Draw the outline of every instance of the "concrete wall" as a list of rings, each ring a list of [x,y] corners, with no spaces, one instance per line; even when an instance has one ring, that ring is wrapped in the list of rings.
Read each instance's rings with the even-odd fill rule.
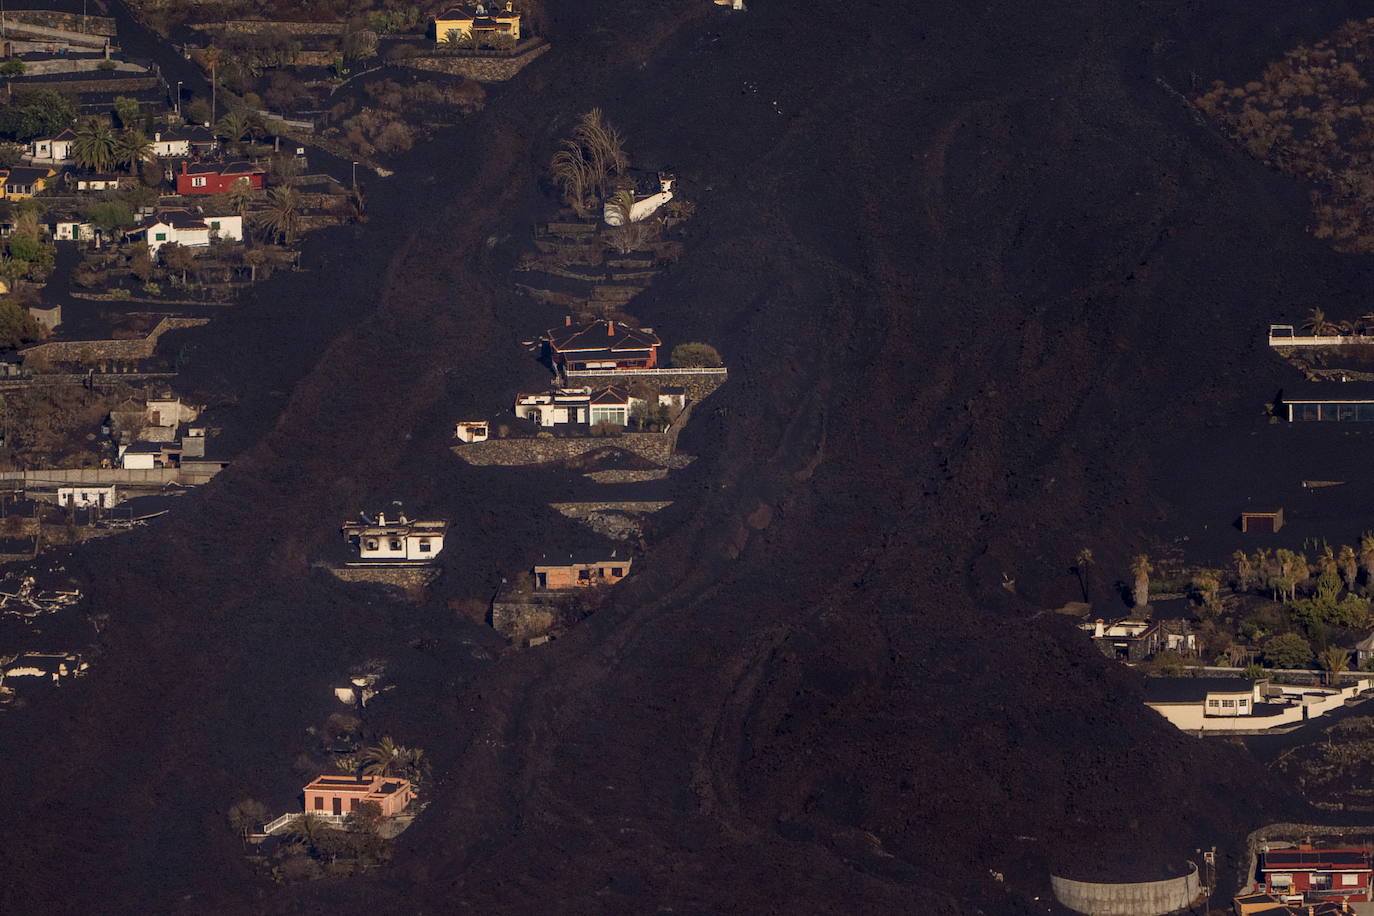
[[[453,452],[469,464],[481,466],[521,466],[562,461],[599,449],[608,448],[622,449],[660,464],[667,462],[674,449],[674,436],[662,433],[623,433],[613,437],[489,439],[485,441],[461,444],[453,447]]]
[[[0,472],[0,481],[10,481],[20,483],[26,488],[36,488],[66,485],[83,485],[104,486],[114,484],[155,487],[160,487],[169,483],[177,483],[190,486],[203,484],[215,475],[219,469],[178,469],[172,468],[148,469],[84,468],[80,469],[52,469]]]
[[[1357,695],[1367,686],[1367,682],[1337,689],[1327,696],[1287,708],[1277,715],[1259,716],[1205,716],[1202,703],[1187,704],[1149,705],[1182,731],[1203,733],[1254,733],[1298,724],[1316,718],[1344,706],[1346,700]],[[1285,691],[1285,695],[1298,699],[1291,692]]]
[[[1052,889],[1059,902],[1070,909],[1093,916],[1160,916],[1189,907],[1201,894],[1197,867],[1191,863],[1189,873],[1180,877],[1150,882],[1128,883],[1104,883],[1082,882],[1051,875]]]
[[[158,338],[168,331],[207,324],[210,319],[196,318],[164,318],[143,338],[123,340],[56,341],[33,346],[20,351],[26,361],[34,357],[57,363],[89,363],[104,360],[136,360],[149,358],[155,353]]]

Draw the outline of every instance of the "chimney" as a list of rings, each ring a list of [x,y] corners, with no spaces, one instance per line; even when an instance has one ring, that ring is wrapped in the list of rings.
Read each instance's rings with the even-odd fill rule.
[[[182,160],[182,164],[181,174],[187,174],[188,166],[186,160]]]
[[[607,319],[606,323],[608,336],[612,337],[615,336],[615,323],[613,320]]]
[[[571,327],[572,323],[572,316],[569,314],[565,316],[565,327]]]
[[[160,142],[161,138],[161,133],[159,131],[154,133],[154,142]]]
[[[378,513],[377,526],[384,526],[386,523],[386,519],[384,511]]]

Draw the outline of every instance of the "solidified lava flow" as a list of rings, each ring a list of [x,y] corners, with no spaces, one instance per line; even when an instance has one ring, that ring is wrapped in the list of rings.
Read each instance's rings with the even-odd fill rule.
[[[1075,599],[1074,551],[1093,543],[1101,566],[1123,567],[1132,537],[1197,509],[1166,494],[1171,474],[1267,380],[1250,354],[1265,306],[1361,288],[1365,267],[1304,235],[1305,193],[1231,144],[1188,107],[1189,81],[1243,80],[1299,37],[1326,35],[1348,10],[1292,10],[1280,3],[930,4],[857,0],[838,6],[755,0],[740,14],[701,0],[546,0],[551,50],[509,83],[490,87],[486,109],[397,160],[394,177],[368,180],[369,221],[316,234],[304,244],[302,271],[274,276],[209,325],[173,335],[190,353],[180,386],[209,403],[241,452],[231,467],[155,525],[73,551],[66,565],[109,621],[89,675],[3,722],[0,909],[10,912],[447,912],[466,906],[500,912],[911,912],[1048,912],[1050,873],[1107,881],[1162,877],[1213,844],[1234,864],[1248,831],[1302,810],[1293,793],[1236,746],[1186,737],[1143,706],[1139,676],[1108,661],[1047,609]],[[541,375],[522,345],[563,316],[516,293],[510,278],[519,248],[553,205],[544,167],[575,115],[594,106],[623,127],[637,162],[672,169],[696,206],[681,258],[634,301],[634,314],[676,340],[712,341],[728,359],[731,379],[696,411],[678,446],[698,459],[673,475],[631,577],[564,639],[521,653],[454,607],[489,597],[567,524],[546,508],[570,487],[567,471],[469,467],[448,451],[454,420],[489,410]],[[369,707],[370,725],[430,755],[429,808],[399,840],[392,863],[364,876],[279,886],[251,869],[224,811],[245,795],[298,806],[305,730],[332,711],[332,686],[353,664],[384,656],[397,688]],[[319,569],[346,517],[392,498],[453,522],[439,580],[420,605],[341,583]]]

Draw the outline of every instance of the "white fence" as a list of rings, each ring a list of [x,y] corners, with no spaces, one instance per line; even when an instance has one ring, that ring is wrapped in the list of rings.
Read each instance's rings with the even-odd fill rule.
[[[1374,346],[1374,337],[1369,337],[1350,335],[1297,335],[1293,326],[1287,325],[1270,325],[1268,340],[1270,347],[1326,347],[1356,345]]]
[[[566,370],[564,374],[568,379],[577,378],[616,376],[692,375],[726,375],[728,370],[724,367],[700,367],[698,368],[651,368],[629,369],[573,370]]]

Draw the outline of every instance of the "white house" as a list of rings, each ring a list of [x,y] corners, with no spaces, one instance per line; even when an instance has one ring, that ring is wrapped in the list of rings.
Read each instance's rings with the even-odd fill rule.
[[[34,139],[29,145],[28,158],[37,163],[50,164],[55,164],[68,162],[72,159],[71,148],[77,137],[76,132],[69,127],[60,132],[54,137]]]
[[[545,393],[517,394],[514,410],[518,417],[531,420],[544,427],[574,424],[595,425],[605,423],[623,426],[627,425],[635,405],[645,403],[642,399],[632,396],[626,388],[617,385],[595,390],[589,387],[573,388],[555,388]]]
[[[175,244],[185,247],[207,247],[215,240],[241,241],[243,237],[242,230],[242,217],[236,215],[209,217],[198,216],[183,208],[170,208],[157,211],[150,222],[129,232],[126,237],[131,241],[147,243],[151,254],[155,254],[164,244]]]
[[[155,156],[162,158],[190,156],[194,152],[209,152],[218,148],[219,142],[208,127],[198,126],[188,126],[154,133],[152,140],[152,151]]]
[[[424,521],[408,519],[398,508],[395,515],[389,520],[385,512],[379,513],[374,521],[363,514],[360,521],[345,523],[341,528],[346,540],[358,550],[359,559],[363,565],[394,564],[410,565],[431,562],[443,551],[447,521]]]
[[[64,507],[89,508],[93,507],[102,508],[112,508],[117,502],[117,491],[114,485],[106,486],[71,486],[59,487],[57,491],[58,505]]]
[[[736,11],[744,11],[746,8],[744,0],[714,0],[715,5],[727,6]]]
[[[118,190],[121,186],[121,180],[118,176],[106,175],[85,175],[68,177],[68,185],[78,192],[98,192]]]
[[[1368,688],[1371,680],[1366,674],[1354,677],[1350,686],[1322,688],[1272,684],[1266,680],[1251,681],[1243,678],[1147,678],[1145,704],[1182,730],[1202,734],[1216,732],[1255,732],[1302,723],[1344,706],[1346,700]]]
[[[163,465],[163,445],[157,442],[139,441],[126,446],[121,446],[120,457],[122,469],[155,469]]]
[[[674,177],[662,173],[659,177],[660,188],[659,192],[641,198],[637,196],[630,209],[630,222],[639,222],[647,218],[663,206],[673,199],[673,191]],[[622,225],[622,215],[619,207],[611,201],[607,201],[603,208],[603,217],[608,226],[618,226]]]
[[[455,437],[461,441],[467,443],[487,441],[489,437],[489,424],[485,421],[459,421],[455,427]]]
[[[56,220],[48,226],[54,240],[79,241],[95,239],[95,227],[90,223],[77,220]]]

